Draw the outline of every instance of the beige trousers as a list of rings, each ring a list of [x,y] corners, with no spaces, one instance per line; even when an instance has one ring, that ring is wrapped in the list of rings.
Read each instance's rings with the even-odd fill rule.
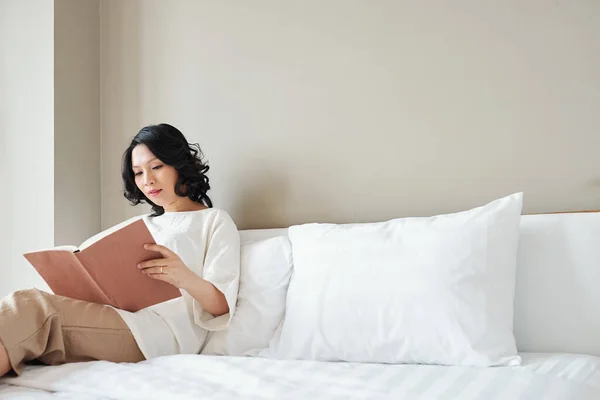
[[[19,374],[23,371],[24,363],[28,361],[37,360],[45,364],[53,365],[71,362],[102,360],[117,362],[137,362],[145,359],[127,326],[116,311],[109,307],[59,296],[34,289],[29,289],[15,292],[0,301],[0,342],[6,348],[10,363],[15,373]]]

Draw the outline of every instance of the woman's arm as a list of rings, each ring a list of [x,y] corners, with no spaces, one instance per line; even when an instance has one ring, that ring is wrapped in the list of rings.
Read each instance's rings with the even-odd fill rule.
[[[193,273],[193,275],[190,279],[186,281],[180,289],[186,290],[193,298],[201,304],[203,309],[211,314],[217,316],[225,314],[230,311],[224,294],[220,291],[211,283],[198,276],[197,274]]]

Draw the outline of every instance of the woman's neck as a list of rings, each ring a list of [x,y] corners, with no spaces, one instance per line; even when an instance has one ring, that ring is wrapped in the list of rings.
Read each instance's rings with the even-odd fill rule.
[[[195,211],[204,209],[209,208],[204,205],[200,203],[194,201],[186,197],[185,198],[181,198],[174,202],[164,207],[165,213],[172,212],[176,212]]]

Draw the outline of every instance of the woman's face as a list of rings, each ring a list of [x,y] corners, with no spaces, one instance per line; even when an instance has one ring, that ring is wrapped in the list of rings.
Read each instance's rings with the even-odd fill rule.
[[[146,145],[140,144],[135,147],[132,151],[132,168],[135,178],[135,182],[140,191],[150,200],[155,204],[162,207],[166,210],[170,209],[172,205],[176,204],[181,198],[175,192],[175,187],[178,177],[178,171],[173,167],[165,164],[154,155]]]

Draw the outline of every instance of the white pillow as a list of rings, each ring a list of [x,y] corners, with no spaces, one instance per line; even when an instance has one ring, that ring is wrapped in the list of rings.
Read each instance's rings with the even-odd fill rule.
[[[201,353],[212,355],[247,356],[257,355],[260,351],[268,347],[269,343],[282,319],[285,308],[285,299],[292,268],[291,244],[287,237],[276,237],[270,239],[241,243],[241,260],[240,283],[236,311],[227,329],[215,332],[209,337],[205,346]]]
[[[468,211],[432,217],[404,218],[378,223],[350,224],[309,224],[290,227],[289,234],[292,243],[294,270],[289,286],[284,320],[269,349],[260,354],[265,357],[335,361],[390,363],[415,363],[470,366],[520,365],[513,333],[513,304],[519,225],[522,208],[522,193],[518,193]]]

